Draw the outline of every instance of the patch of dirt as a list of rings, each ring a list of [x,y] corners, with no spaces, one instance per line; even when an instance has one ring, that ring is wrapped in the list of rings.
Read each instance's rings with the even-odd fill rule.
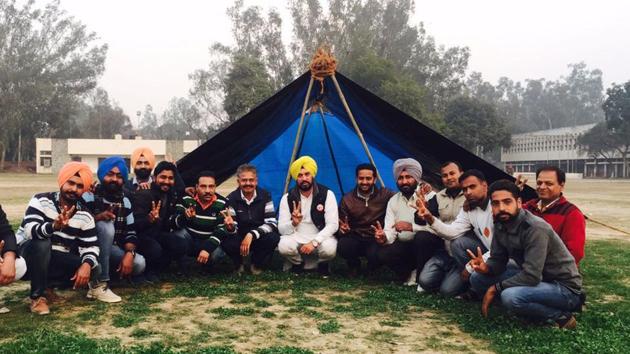
[[[220,297],[210,300],[206,298],[171,298],[152,307],[155,311],[142,322],[129,328],[116,328],[107,320],[91,325],[89,331],[82,330],[87,336],[98,338],[118,338],[123,345],[146,344],[159,339],[170,344],[194,348],[221,345],[233,346],[237,352],[252,352],[259,347],[278,346],[294,346],[310,349],[319,353],[347,353],[385,352],[390,353],[468,351],[472,348],[486,348],[487,344],[462,332],[454,325],[446,324],[433,313],[425,311],[408,314],[408,318],[403,321],[393,321],[385,315],[378,315],[365,318],[355,318],[347,314],[329,313],[325,309],[313,308],[337,320],[340,326],[338,333],[321,334],[317,326],[327,320],[312,318],[303,313],[291,312],[289,307],[275,303],[281,299],[289,300],[279,292],[264,299],[275,304],[269,307],[257,308],[252,304],[233,304],[230,297]],[[238,309],[255,308],[256,314],[245,316],[237,315],[221,319],[212,310],[217,308]],[[324,299],[334,296],[357,296],[346,292],[338,292],[313,297]],[[134,338],[131,334],[140,330],[148,334],[141,338]],[[266,318],[270,313],[274,316]]]
[[[607,294],[602,296],[601,300],[599,300],[599,302],[604,303],[615,303],[625,301],[625,298],[621,296],[612,294]]]

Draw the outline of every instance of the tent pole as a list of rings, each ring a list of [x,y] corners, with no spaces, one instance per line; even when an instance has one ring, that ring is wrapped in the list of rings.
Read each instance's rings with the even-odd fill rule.
[[[292,153],[291,160],[290,160],[284,187],[283,195],[287,193],[290,180],[291,176],[290,171],[291,164],[295,161],[298,148],[299,140],[303,124],[306,111],[312,88],[314,82],[314,78],[315,77],[311,76],[304,102],[300,120],[297,131]]]
[[[386,187],[385,186],[384,182],[372,156],[366,143],[362,133],[359,128],[357,123],[347,103],[344,95],[340,87],[336,78],[334,72],[331,77],[342,102],[347,113],[350,118],[354,128],[370,161],[375,167],[377,171],[377,176],[382,187]]]
[[[320,105],[319,110],[320,114],[322,118],[322,123],[325,135],[326,140],[329,150],[335,171],[337,179],[337,181],[339,185],[342,197],[345,194],[342,183],[341,178],[339,174],[339,170],[333,150],[326,122],[325,121],[325,116],[323,110]]]

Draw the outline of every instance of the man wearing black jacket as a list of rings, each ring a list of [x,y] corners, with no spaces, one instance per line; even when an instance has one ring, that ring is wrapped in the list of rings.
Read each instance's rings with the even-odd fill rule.
[[[7,285],[16,280],[18,280],[26,273],[26,264],[23,258],[17,257],[17,247],[16,238],[8,221],[5,213],[0,206],[0,285]]]
[[[173,260],[180,260],[186,254],[186,242],[185,238],[174,232],[176,211],[177,193],[174,188],[177,169],[173,163],[162,161],[154,168],[154,179],[149,190],[139,189],[134,193],[133,210],[136,231],[138,235],[138,251],[146,258],[146,268],[145,275],[148,281],[158,281],[157,274]]]
[[[280,239],[278,231],[274,205],[269,192],[258,187],[257,171],[255,165],[245,164],[238,167],[236,175],[239,187],[228,195],[228,204],[236,213],[236,221],[239,226],[237,235],[228,237],[223,242],[221,246],[226,254],[231,258],[237,268],[238,273],[244,272],[243,257],[251,254],[251,262],[250,269],[253,275],[261,273],[264,266],[271,257]]]

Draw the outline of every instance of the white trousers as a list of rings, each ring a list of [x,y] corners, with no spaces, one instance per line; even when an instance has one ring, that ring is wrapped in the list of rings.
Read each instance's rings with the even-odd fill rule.
[[[303,241],[304,237],[296,234],[281,236],[278,246],[278,250],[281,256],[282,256],[291,263],[295,265],[304,262],[304,269],[312,269],[316,267],[318,263],[328,261],[334,258],[336,254],[337,244],[337,238],[331,237],[326,239],[309,255],[302,255],[299,251],[300,247],[307,243]]]

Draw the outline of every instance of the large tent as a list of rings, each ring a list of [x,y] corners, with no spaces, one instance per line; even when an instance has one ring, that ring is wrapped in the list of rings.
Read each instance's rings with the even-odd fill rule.
[[[299,147],[296,156],[310,155],[317,161],[319,168],[316,180],[332,189],[339,198],[353,188],[356,164],[369,161],[349,115],[331,77],[327,77],[320,83],[316,81],[309,95],[307,108],[324,106],[320,109],[310,109],[305,115],[300,137],[296,144],[296,136],[311,76],[308,71],[180,160],[177,164],[184,179],[188,185],[193,185],[196,174],[203,170],[213,170],[217,176],[217,183],[221,183],[233,175],[240,164],[250,162],[258,166],[259,186],[271,191],[276,206],[285,188],[285,180],[295,144]],[[357,84],[340,73],[335,74],[339,87],[353,116],[386,186],[396,190],[392,174],[393,161],[399,158],[413,157],[422,164],[424,171],[423,179],[436,186],[440,186],[439,167],[443,162],[452,160],[460,162],[464,169],[476,168],[482,171],[490,182],[502,178],[513,179],[510,175],[433,130]],[[534,192],[529,186],[524,192],[524,197],[532,197]]]

